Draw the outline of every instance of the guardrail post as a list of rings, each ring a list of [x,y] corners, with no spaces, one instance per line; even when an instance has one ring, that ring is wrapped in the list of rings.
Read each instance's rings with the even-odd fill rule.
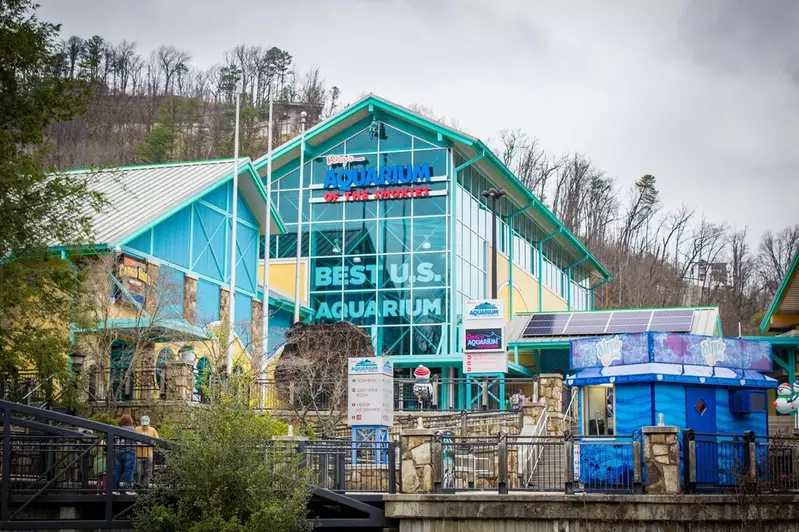
[[[500,433],[497,446],[498,460],[498,480],[497,485],[499,494],[508,494],[508,458],[507,439],[504,433]]]
[[[745,474],[748,480],[754,483],[757,479],[757,452],[754,432],[750,430],[744,433],[744,440],[746,444],[744,459],[744,466]]]
[[[695,456],[695,450],[694,429],[685,429],[683,432],[683,474],[684,478],[683,482],[686,493],[695,493],[696,489]]]
[[[636,494],[642,494],[643,492],[642,478],[641,441],[632,441],[633,463],[633,492]]]
[[[9,521],[9,507],[10,489],[11,467],[11,411],[8,409],[3,409],[3,444],[2,479],[1,483],[2,487],[2,492],[0,504],[0,521],[5,522]]]
[[[481,384],[482,388],[481,393],[481,405],[483,410],[488,410],[488,378],[484,376],[482,379]]]
[[[105,520],[110,523],[113,519],[113,492],[116,487],[114,485],[114,476],[115,458],[114,454],[115,444],[115,436],[107,432],[105,433],[106,443],[106,471],[104,487],[105,489]]]
[[[461,412],[460,427],[460,437],[464,437],[468,436],[468,423],[467,414],[466,410]]]
[[[308,460],[308,456],[306,452],[306,440],[298,440],[296,450],[297,448],[297,455],[299,456],[298,465],[297,463],[298,470],[302,470],[306,468]]]
[[[443,477],[443,446],[440,435],[436,435],[433,439],[432,443],[431,452],[433,484],[433,493],[440,493],[444,490],[442,489]]]
[[[344,491],[346,482],[346,457],[349,449],[345,448],[341,448],[336,456],[336,473],[337,477],[336,482],[336,489]]]
[[[388,462],[387,466],[388,476],[388,490],[389,494],[395,494],[397,491],[396,466],[396,459],[397,441],[388,441]]]
[[[564,489],[566,494],[574,494],[574,443],[570,435],[563,439],[564,450],[563,454],[564,458],[565,484]]]

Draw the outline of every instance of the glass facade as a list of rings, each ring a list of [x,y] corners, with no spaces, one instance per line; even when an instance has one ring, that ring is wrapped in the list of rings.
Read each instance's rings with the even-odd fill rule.
[[[385,354],[435,355],[448,352],[450,275],[449,201],[450,150],[432,145],[383,123],[378,134],[368,127],[305,164],[302,193],[303,200],[302,255],[310,258],[310,304],[317,320],[347,320],[363,328],[374,338],[376,351]],[[381,169],[430,165],[430,178],[427,194],[423,197],[336,201],[324,200],[331,188],[324,188],[325,176],[340,165],[328,165],[328,155],[352,156],[348,169],[375,169],[379,176]],[[271,257],[294,257],[296,252],[300,186],[299,167],[279,176],[274,183],[276,206],[286,225],[288,234],[272,238]],[[393,186],[366,187],[369,191],[399,189]],[[354,186],[350,191],[364,190]]]
[[[394,126],[377,121],[306,161],[301,177],[298,160],[275,171],[272,199],[286,226],[288,234],[271,237],[270,256],[279,260],[296,256],[299,205],[302,199],[302,258],[309,258],[309,300],[317,321],[350,320],[373,337],[377,353],[393,355],[449,355],[452,316],[461,314],[465,299],[485,298],[488,294],[488,253],[492,218],[479,192],[494,185],[473,164],[460,171],[452,199],[452,169],[466,160],[451,149],[439,147]],[[518,216],[513,219],[513,261],[538,279],[539,269],[543,270],[543,284],[566,299],[570,294],[574,310],[590,308],[590,292],[575,268],[571,284],[564,269],[570,259],[552,242],[544,247],[543,268],[539,267],[537,243],[545,234],[528,216]],[[502,220],[520,207],[505,199],[499,204],[498,237],[500,253],[509,254],[510,227]],[[424,184],[425,194],[398,193],[391,197],[374,199],[374,194],[417,189]],[[413,179],[423,169],[429,173],[423,183]],[[456,219],[452,234],[452,205]],[[390,180],[376,185],[376,178]]]

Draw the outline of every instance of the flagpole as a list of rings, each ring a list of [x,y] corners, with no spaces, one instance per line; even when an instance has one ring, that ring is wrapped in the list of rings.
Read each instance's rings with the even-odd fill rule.
[[[271,221],[272,199],[272,160],[273,138],[273,102],[271,97],[269,102],[268,123],[268,137],[267,144],[268,156],[266,178],[266,203],[265,226],[264,261],[263,272],[262,335],[262,349],[260,369],[261,373],[261,379],[265,379],[266,366],[268,361],[267,357],[269,350],[268,342],[269,314],[269,284],[270,262],[270,239],[272,227]]]
[[[300,268],[301,262],[302,240],[303,204],[304,170],[305,162],[304,158],[305,152],[305,126],[307,113],[304,110],[301,114],[301,133],[300,156],[299,186],[298,219],[295,270],[296,280],[295,278],[294,308],[293,323],[298,323],[300,320],[300,307],[301,303],[300,298]]]
[[[231,247],[230,270],[230,285],[228,307],[228,340],[226,362],[226,366],[227,374],[231,374],[233,367],[233,358],[234,344],[236,277],[236,269],[237,263],[236,258],[237,240],[238,180],[239,134],[239,109],[240,95],[238,89],[238,78],[234,79],[235,101],[235,118],[233,176],[232,213]]]

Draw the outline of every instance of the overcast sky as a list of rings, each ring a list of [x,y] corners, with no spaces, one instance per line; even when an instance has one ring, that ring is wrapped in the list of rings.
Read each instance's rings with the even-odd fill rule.
[[[329,85],[338,85],[345,103],[368,91],[402,104],[419,103],[457,121],[460,128],[495,145],[501,128],[520,128],[539,138],[548,152],[584,152],[600,168],[626,186],[645,173],[655,174],[664,205],[674,209],[682,203],[698,208],[712,220],[749,228],[753,241],[764,231],[799,222],[799,23],[799,0],[612,1],[448,0],[123,0],[41,0],[40,18],[63,24],[63,36],[97,34],[116,43],[124,39],[136,41],[143,55],[163,43],[192,52],[194,66],[208,66],[221,61],[223,52],[238,44],[282,47],[292,53],[300,71],[318,65]]]

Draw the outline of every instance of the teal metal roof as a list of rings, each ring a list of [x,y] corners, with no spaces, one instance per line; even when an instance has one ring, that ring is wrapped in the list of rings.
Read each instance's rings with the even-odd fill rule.
[[[482,141],[461,131],[422,116],[394,103],[371,94],[351,105],[338,114],[312,127],[305,133],[306,151],[341,132],[348,127],[380,111],[437,134],[440,139],[447,139],[451,145],[457,147],[467,159],[480,156],[480,160],[475,163],[489,175],[505,182],[509,193],[520,205],[533,205],[525,214],[535,220],[545,232],[554,235],[553,239],[576,260],[585,259],[590,266],[585,268],[588,273],[604,282],[611,279],[611,275],[604,267],[585,247],[580,240],[567,229],[541,201],[528,189],[522,183]],[[284,164],[299,157],[301,138],[298,136],[274,150],[271,155],[274,167],[278,168]],[[268,152],[253,163],[256,170],[261,171],[266,165],[270,157]]]
[[[779,313],[792,314],[799,314],[799,284],[796,280],[799,269],[799,250],[790,265],[783,280],[765,314],[760,326],[761,331],[765,332],[771,329],[771,322],[775,312],[782,311]]]
[[[113,168],[70,170],[68,174],[89,174],[92,189],[104,194],[108,205],[99,212],[91,212],[94,235],[94,244],[105,245],[112,248],[127,242],[233,178],[232,159],[117,167]],[[241,192],[263,228],[266,194],[260,179],[249,158],[240,158],[239,163],[239,174],[248,177],[239,181]],[[272,208],[273,231],[285,233],[285,227],[276,210]]]

